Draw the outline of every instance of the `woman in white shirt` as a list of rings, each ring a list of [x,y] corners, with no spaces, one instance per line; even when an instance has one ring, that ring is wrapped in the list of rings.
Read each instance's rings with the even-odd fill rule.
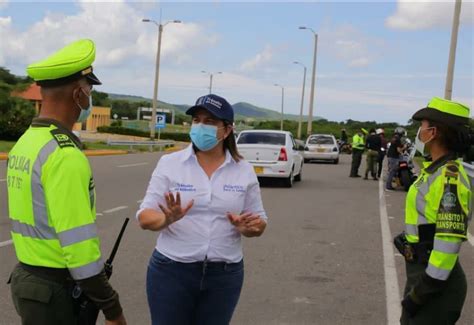
[[[163,156],[154,171],[137,217],[141,227],[153,231],[160,231],[155,249],[149,263],[147,275],[147,295],[153,325],[164,324],[174,325],[189,324],[221,325],[229,323],[240,296],[244,276],[241,236],[250,237],[260,236],[265,230],[267,217],[263,208],[258,181],[251,165],[243,161],[237,150],[233,130],[234,113],[232,107],[224,98],[211,94],[200,98],[186,113],[194,118],[190,133],[192,144],[182,151]]]

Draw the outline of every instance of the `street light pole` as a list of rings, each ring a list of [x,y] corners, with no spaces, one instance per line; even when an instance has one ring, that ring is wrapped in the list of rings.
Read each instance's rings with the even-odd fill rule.
[[[274,86],[282,87],[281,88],[282,92],[281,103],[281,123],[280,130],[283,130],[283,126],[284,112],[284,87],[278,84],[274,84]]]
[[[220,72],[216,72],[214,73],[208,72],[204,70],[200,71],[203,73],[209,74],[210,77],[209,90],[210,95],[212,92],[213,76],[215,74],[222,74],[222,72],[218,71]]]
[[[294,64],[297,64],[303,66],[304,70],[303,82],[302,89],[301,102],[300,107],[300,111],[298,127],[297,136],[298,139],[301,139],[302,123],[303,109],[304,103],[305,83],[306,77],[306,73],[307,69],[305,65],[297,61],[295,61]]]
[[[456,0],[455,5],[453,18],[453,22],[451,36],[451,40],[447,73],[445,89],[445,99],[451,100],[452,97],[453,79],[456,53],[457,41],[459,27],[461,7],[461,0]]]
[[[164,26],[170,23],[182,23],[178,20],[169,21],[164,24],[159,23],[153,20],[147,19],[142,19],[143,22],[151,22],[155,24],[158,28],[158,33],[156,61],[155,74],[154,89],[152,105],[152,115],[150,123],[150,137],[153,141],[155,138],[155,129],[157,110],[158,94],[159,74],[160,64],[161,46],[162,34]]]
[[[308,27],[302,26],[298,28],[304,30],[310,30],[314,35],[314,44],[313,63],[312,74],[311,91],[310,96],[309,111],[308,118],[307,135],[309,136],[312,132],[312,123],[313,113],[314,97],[315,85],[316,65],[317,49],[318,35],[314,30]]]

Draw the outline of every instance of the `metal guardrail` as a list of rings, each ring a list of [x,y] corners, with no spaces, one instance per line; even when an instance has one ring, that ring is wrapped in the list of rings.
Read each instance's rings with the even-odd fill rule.
[[[170,147],[175,145],[175,141],[170,140],[168,141],[143,141],[121,140],[108,140],[107,143],[109,145],[113,145],[130,146],[130,150],[132,150],[133,146],[149,146],[149,150],[152,151],[153,147],[165,148]]]

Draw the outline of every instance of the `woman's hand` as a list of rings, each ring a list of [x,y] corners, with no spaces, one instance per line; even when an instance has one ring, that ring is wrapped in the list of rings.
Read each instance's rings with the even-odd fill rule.
[[[160,204],[159,206],[161,210],[165,216],[165,227],[179,220],[185,216],[188,211],[192,208],[194,201],[193,199],[187,204],[185,208],[182,208],[181,203],[180,193],[178,191],[175,199],[173,193],[169,192],[164,195],[166,202],[166,207]]]
[[[249,212],[239,215],[232,214],[228,212],[227,216],[232,225],[234,225],[241,234],[247,237],[253,237],[260,236],[264,231],[266,226],[266,222],[259,216]]]

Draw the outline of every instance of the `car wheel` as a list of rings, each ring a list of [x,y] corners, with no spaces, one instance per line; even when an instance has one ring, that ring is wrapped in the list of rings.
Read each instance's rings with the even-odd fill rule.
[[[335,159],[333,162],[334,164],[338,164],[339,163],[339,159]]]
[[[285,178],[284,181],[284,186],[288,188],[291,188],[293,186],[294,178],[293,171],[291,171],[289,177]]]
[[[300,168],[300,170],[299,174],[294,177],[294,181],[300,182],[302,179],[303,163]]]

